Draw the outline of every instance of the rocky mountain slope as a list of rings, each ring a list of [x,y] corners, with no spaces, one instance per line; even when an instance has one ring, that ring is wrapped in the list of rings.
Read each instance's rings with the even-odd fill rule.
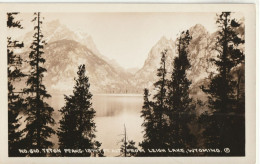
[[[52,42],[48,44],[45,49],[45,55],[48,60],[47,60],[45,65],[48,71],[45,78],[46,84],[49,87],[53,90],[58,91],[66,91],[71,90],[74,83],[74,77],[76,77],[76,73],[78,69],[78,65],[82,64],[86,64],[86,72],[89,78],[91,86],[92,91],[99,92],[109,92],[113,90],[117,91],[117,87],[121,81],[120,75],[116,71],[116,70],[105,61],[101,58],[96,55],[85,46],[76,41],[70,40],[57,40],[59,41]]]
[[[203,85],[207,86],[209,82],[209,77],[217,71],[216,67],[209,59],[216,57],[217,54],[214,48],[215,47],[216,39],[217,32],[211,34],[206,30],[204,26],[198,24],[188,29],[192,38],[190,44],[188,48],[189,56],[188,56],[191,66],[187,73],[187,77],[192,83],[190,88],[190,92],[194,100],[200,100],[205,103],[207,102],[207,95],[199,88]],[[168,73],[167,78],[171,77],[173,59],[177,56],[175,48],[176,41],[162,37],[152,48],[143,66],[135,75],[132,81],[134,86],[138,87],[138,91],[142,91],[143,88],[148,88],[152,94],[155,91],[153,85],[157,80],[156,73],[160,63],[161,56],[161,52],[165,49],[169,50],[166,55],[166,68]],[[240,72],[240,76],[244,76],[243,75],[244,66],[243,64],[230,73],[235,74],[236,72]],[[241,37],[244,38],[244,27],[243,20],[241,20],[241,26],[237,30]],[[198,111],[200,113],[208,109],[201,109],[207,106],[202,106]],[[244,46],[241,46],[240,49],[244,51]],[[240,85],[242,89],[244,85],[243,82]],[[234,75],[234,79],[236,79],[238,75]],[[245,78],[242,77],[242,81]]]
[[[74,84],[73,80],[76,75],[78,64],[86,64],[87,74],[89,78],[92,92],[97,93],[142,93],[144,88],[148,88],[152,90],[153,84],[157,79],[156,71],[160,64],[161,57],[161,53],[164,49],[168,50],[166,57],[167,78],[170,78],[172,67],[172,62],[177,55],[175,47],[177,45],[175,40],[162,37],[150,50],[142,68],[138,70],[134,69],[130,70],[125,70],[113,60],[100,54],[91,36],[85,33],[70,30],[70,29],[63,25],[58,21],[54,21],[44,24],[43,29],[44,38],[48,43],[45,47],[44,53],[46,60],[45,66],[48,71],[44,79],[48,90],[52,92],[64,92],[71,91]],[[216,68],[208,60],[216,55],[214,49],[216,33],[210,34],[202,25],[198,24],[189,29],[192,39],[189,46],[189,58],[191,65],[191,69],[187,72],[188,78],[192,81],[191,92],[195,97],[206,98],[206,97],[199,88],[202,84],[207,83],[207,79],[211,72],[215,72]],[[25,35],[24,40],[26,51],[29,51],[30,43],[32,39],[33,32],[30,32]],[[237,31],[243,36],[244,34],[244,25]]]
[[[198,24],[189,29],[190,34],[192,37],[189,47],[189,55],[188,57],[190,61],[191,67],[187,73],[189,80],[191,80],[195,88],[193,88],[194,92],[197,88],[196,84],[207,77],[208,77],[209,73],[215,70],[214,66],[210,64],[209,59],[214,54],[211,51],[212,46],[213,48],[215,34],[210,34],[202,25]],[[178,55],[175,48],[176,46],[176,41],[163,37],[156,43],[158,44],[154,45],[149,53],[147,58],[142,68],[135,74],[133,82],[135,86],[139,86],[141,88],[147,87],[148,88],[153,88],[153,84],[157,79],[156,75],[156,71],[159,66],[161,57],[161,52],[165,49],[169,50],[166,55],[166,67],[168,74],[167,78],[170,78],[172,70],[172,65],[174,58]]]
[[[91,86],[91,91],[95,93],[123,93],[127,92],[126,85],[130,88],[127,79],[131,78],[133,75],[125,70],[121,67],[114,61],[100,54],[91,36],[85,33],[80,32],[71,30],[56,20],[45,24],[43,24],[42,31],[44,35],[44,40],[46,40],[47,44],[44,49],[44,58],[46,59],[46,63],[44,65],[48,72],[45,74],[44,83],[47,89],[51,92],[62,92],[64,93],[72,91],[74,83],[74,77],[76,77],[76,73],[79,65],[85,63],[86,67],[87,74],[89,78]],[[33,31],[26,34],[22,40],[24,40],[25,47],[24,58],[28,61],[28,55],[25,55],[30,51],[29,46],[30,46],[33,34]],[[24,69],[25,72],[29,70],[28,64]]]

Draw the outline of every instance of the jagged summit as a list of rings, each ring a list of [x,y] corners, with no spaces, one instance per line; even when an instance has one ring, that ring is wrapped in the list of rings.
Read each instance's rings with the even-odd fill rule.
[[[95,93],[119,93],[125,90],[125,86],[130,84],[127,84],[125,80],[131,78],[132,74],[128,73],[115,62],[100,54],[96,46],[92,37],[87,33],[83,31],[79,30],[72,30],[58,20],[53,20],[53,21],[44,23],[42,28],[42,32],[44,36],[44,40],[48,42],[44,50],[44,54],[46,58],[46,62],[45,65],[47,70],[45,81],[48,90],[52,92],[64,92],[72,90],[71,84],[73,84],[73,79],[76,75],[77,69],[79,64],[86,64],[86,71],[90,80],[91,86],[91,90]],[[30,51],[29,48],[32,39],[33,31],[26,33],[23,40],[26,46],[25,51]],[[23,55],[26,57],[27,55]]]
[[[189,79],[196,83],[207,76],[207,73],[202,73],[209,69],[215,69],[209,65],[208,59],[210,55],[209,52],[209,46],[214,44],[210,37],[210,35],[204,26],[200,24],[197,24],[189,29],[192,39],[189,46],[189,54],[188,58],[190,59],[191,68],[189,72],[187,72]],[[135,80],[132,81],[137,84],[134,85],[143,88],[151,88],[156,80],[156,71],[159,66],[161,57],[161,52],[165,49],[169,50],[166,55],[166,68],[168,73],[168,79],[170,76],[170,72],[172,71],[173,63],[174,58],[178,55],[175,48],[176,46],[175,44],[176,40],[168,39],[163,35],[160,40],[154,45],[150,51],[146,60],[143,67],[135,74]]]
[[[204,26],[200,24],[197,24],[193,26],[190,28],[190,31],[194,31],[192,30],[197,31],[207,31],[205,27]]]
[[[166,68],[169,73],[169,77],[172,70],[173,61],[177,54],[175,46],[176,38],[173,39],[162,36],[154,45],[149,52],[142,68],[138,70],[133,69],[133,71],[125,70],[113,60],[101,55],[96,46],[92,37],[88,34],[79,30],[72,30],[63,24],[58,20],[53,20],[44,24],[46,25],[43,29],[43,34],[48,43],[44,52],[47,58],[46,63],[48,72],[47,73],[48,81],[50,86],[58,90],[68,88],[76,73],[77,66],[79,63],[86,64],[87,73],[89,74],[91,85],[93,92],[114,93],[120,93],[127,90],[127,93],[131,93],[142,92],[145,87],[150,88],[156,80],[156,72],[160,64],[161,56],[161,52],[167,49],[168,51],[166,55]],[[189,28],[192,39],[189,46],[189,56],[191,67],[190,71],[188,73],[188,78],[193,81],[194,86],[207,76],[209,72],[215,69],[207,60],[215,54],[210,51],[210,47],[215,46],[213,34],[209,34],[209,33],[204,26],[200,24],[197,24],[190,28]],[[30,46],[33,32],[30,32],[25,35],[24,39],[25,45]],[[244,31],[244,29],[239,29],[240,31]]]
[[[156,43],[159,44],[164,44],[168,42],[168,38],[167,40],[166,36],[162,36],[158,42]]]
[[[157,41],[156,45],[163,45],[170,44],[174,44],[174,42],[172,38],[169,38],[169,40],[166,36],[162,36],[158,42]]]
[[[202,25],[200,24],[196,24],[196,25],[191,27],[189,30],[190,34],[193,38],[193,39],[197,39],[199,37],[209,35],[209,33],[206,28]]]

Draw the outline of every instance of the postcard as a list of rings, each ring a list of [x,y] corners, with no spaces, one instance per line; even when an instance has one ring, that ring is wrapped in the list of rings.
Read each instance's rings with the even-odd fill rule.
[[[256,35],[255,4],[98,4],[76,3],[38,4],[34,3],[0,4],[1,48],[1,134],[0,163],[123,163],[240,163],[254,164],[256,155],[255,84]]]

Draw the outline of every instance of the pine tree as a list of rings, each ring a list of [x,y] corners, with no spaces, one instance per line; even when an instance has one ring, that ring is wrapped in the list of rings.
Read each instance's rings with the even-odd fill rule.
[[[206,126],[206,130],[204,132],[206,146],[211,148],[213,147],[222,149],[227,148],[231,149],[230,153],[224,153],[224,150],[222,155],[244,155],[245,151],[245,133],[244,108],[244,101],[237,97],[241,97],[243,99],[244,96],[239,96],[237,90],[236,91],[237,85],[236,87],[237,82],[232,78],[231,72],[237,67],[244,63],[244,54],[238,47],[245,42],[238,35],[234,29],[240,26],[240,25],[235,19],[231,19],[231,12],[222,12],[218,17],[216,22],[219,28],[218,35],[216,39],[216,50],[218,54],[217,58],[212,59],[217,68],[218,72],[212,79],[209,84],[208,88],[204,86],[202,88],[204,92],[208,93],[209,107],[213,112],[202,115],[201,120]]]
[[[166,96],[167,86],[168,81],[166,77],[167,72],[166,67],[166,58],[167,50],[165,50],[161,52],[162,57],[161,58],[160,66],[157,70],[157,73],[158,81],[154,83],[154,85],[156,92],[153,97],[153,101],[148,101],[149,94],[148,90],[145,89],[144,96],[144,104],[141,117],[144,117],[144,121],[143,126],[145,127],[145,131],[144,140],[140,145],[145,150],[153,148],[155,149],[158,148],[166,148],[168,144],[167,142],[167,138],[165,134],[167,133],[167,125],[168,127],[167,120],[168,120],[166,112],[167,112]],[[157,153],[152,154],[155,155],[159,156],[163,155],[167,154]],[[146,156],[151,154],[140,154]]]
[[[25,76],[21,71],[22,60],[20,56],[15,54],[13,50],[21,48],[24,46],[23,43],[12,39],[11,37],[7,37],[7,44],[8,66],[8,136],[9,152],[9,156],[21,156],[21,155],[18,151],[19,148],[22,148],[21,137],[22,137],[22,133],[19,129],[20,125],[19,120],[19,114],[21,110],[23,107],[23,100],[19,92],[15,91],[14,82],[21,79],[21,78]],[[22,29],[23,27],[21,25],[20,21],[15,21],[15,15],[19,14],[17,13],[7,13],[7,27],[11,29],[18,28],[18,29]]]
[[[168,80],[166,78],[167,73],[166,66],[166,58],[167,50],[163,50],[165,51],[161,52],[162,56],[161,59],[160,66],[157,70],[157,76],[159,79],[158,81],[154,83],[154,87],[157,92],[153,97],[154,103],[153,102],[154,120],[154,133],[155,135],[154,148],[165,148],[168,144],[164,141],[167,141],[166,135],[167,131],[167,125],[168,127],[167,120],[167,113],[166,115],[167,109],[167,103],[166,105],[167,96],[166,96]]]
[[[194,106],[192,103],[192,99],[189,94],[190,84],[191,86],[191,81],[187,79],[187,71],[191,66],[188,59],[188,46],[192,36],[189,35],[189,31],[185,31],[187,32],[182,32],[180,36],[177,40],[177,50],[178,56],[174,60],[173,65],[173,69],[171,79],[168,84],[168,96],[167,100],[168,108],[168,115],[170,120],[169,133],[169,137],[168,137],[171,148],[191,148],[195,144],[194,137],[190,132],[188,125],[194,118]]]
[[[141,117],[143,117],[144,121],[142,124],[142,125],[144,128],[144,139],[140,144],[141,147],[145,150],[152,147],[151,145],[154,145],[155,140],[155,136],[154,131],[155,133],[154,124],[154,120],[153,101],[152,103],[149,99],[150,93],[149,95],[149,91],[146,87],[144,90],[144,102],[141,113]]]
[[[135,143],[133,140],[128,140],[127,138],[127,134],[125,124],[124,127],[124,136],[121,141],[122,145],[120,147],[120,152],[121,154],[119,155],[126,157],[130,157],[138,155],[136,154],[138,153],[134,150],[137,150],[137,146],[136,148]]]
[[[120,148],[121,156],[128,157],[133,157],[137,156],[137,152],[134,150],[137,150],[137,146],[136,148],[135,143],[133,140],[128,140],[123,144],[122,144]]]
[[[43,73],[47,71],[43,66],[45,59],[41,56],[44,54],[43,50],[45,43],[43,39],[43,35],[41,31],[41,26],[42,22],[40,19],[41,17],[39,12],[34,14],[35,18],[31,21],[36,23],[36,26],[34,27],[35,33],[33,36],[33,41],[30,47],[31,51],[29,55],[30,73],[28,76],[27,83],[28,88],[23,91],[27,94],[26,100],[26,104],[27,108],[26,112],[27,116],[26,121],[26,126],[24,130],[26,134],[24,141],[27,143],[26,148],[34,149],[51,148],[54,144],[48,140],[55,132],[52,127],[56,123],[52,117],[54,109],[47,104],[44,100],[51,97],[51,95],[47,93],[46,89],[42,82],[44,75]],[[31,154],[29,155],[33,156],[44,156],[47,154],[39,153]]]
[[[62,115],[62,119],[60,121],[60,127],[58,133],[59,141],[59,145],[61,149],[82,149],[80,150],[89,149],[96,149],[98,150],[101,145],[98,141],[94,141],[96,128],[94,120],[95,115],[95,111],[92,107],[91,98],[92,100],[92,95],[89,90],[90,85],[88,78],[85,74],[86,74],[85,65],[80,65],[77,73],[78,77],[75,81],[76,83],[74,87],[73,94],[74,95],[66,96],[65,97],[66,104],[60,111]],[[63,156],[90,156],[90,153],[85,152],[81,154],[63,154]],[[101,155],[103,154],[98,154]]]

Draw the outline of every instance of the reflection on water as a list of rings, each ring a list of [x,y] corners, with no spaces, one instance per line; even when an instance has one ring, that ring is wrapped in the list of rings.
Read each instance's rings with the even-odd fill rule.
[[[116,116],[120,114],[133,114],[140,113],[140,111],[142,107],[143,100],[142,95],[129,95],[125,94],[111,95],[113,94],[108,95],[102,94],[104,95],[94,95],[93,98],[93,106],[97,113],[96,114],[97,117],[112,117]]]
[[[141,125],[143,121],[140,116],[140,112],[143,104],[143,99],[142,95],[117,94],[97,94],[99,95],[94,95],[92,101],[93,107],[96,111],[96,115],[95,119],[97,132],[96,133],[97,138],[95,139],[102,143],[102,149],[120,149],[120,143],[118,143],[123,136],[122,135],[124,131],[124,123],[126,126],[128,139],[136,141],[136,146],[138,146],[138,143],[141,142],[143,136],[142,131]],[[63,95],[56,94],[52,94],[52,98],[50,104],[55,110],[54,117],[57,123],[61,119],[60,113],[57,111],[65,104]],[[55,147],[59,146],[58,145],[58,139],[56,135],[52,139],[55,143]],[[118,155],[118,153],[106,153],[105,156],[114,156]],[[56,130],[59,125],[57,124],[55,128]]]

